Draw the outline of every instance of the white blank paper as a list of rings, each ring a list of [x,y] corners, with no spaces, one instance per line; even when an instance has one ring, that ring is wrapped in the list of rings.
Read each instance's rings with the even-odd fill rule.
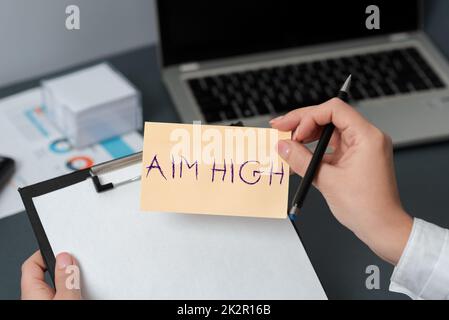
[[[139,211],[140,182],[133,182],[102,193],[97,193],[90,179],[82,182],[36,198],[34,203],[54,253],[65,251],[72,253],[78,260],[81,268],[83,297],[97,299],[325,299],[326,297],[303,246],[290,221],[285,220],[164,213],[145,213]],[[119,181],[139,175],[141,163],[103,176],[103,182]]]

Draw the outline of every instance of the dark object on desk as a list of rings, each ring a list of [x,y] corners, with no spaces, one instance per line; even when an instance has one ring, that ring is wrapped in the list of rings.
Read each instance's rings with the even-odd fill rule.
[[[4,157],[0,156],[0,192],[5,184],[8,182],[14,172],[15,167],[15,163],[13,159],[6,157]]]
[[[292,207],[289,213],[290,220],[294,220],[299,213],[299,211],[302,207],[306,196],[309,190],[313,180],[318,170],[331,138],[335,128],[334,124],[328,123],[324,128],[318,143],[308,167],[304,176],[302,180],[294,197]],[[349,92],[351,85],[351,75],[349,75],[345,82],[339,91],[338,98],[346,102],[348,101]]]

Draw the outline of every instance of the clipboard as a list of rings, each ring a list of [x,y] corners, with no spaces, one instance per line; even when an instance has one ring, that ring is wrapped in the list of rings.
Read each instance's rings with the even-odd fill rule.
[[[104,299],[326,299],[326,294],[301,242],[293,223],[287,220],[165,213],[152,213],[134,212],[139,205],[139,178],[142,156],[141,152],[130,156],[111,161],[19,189],[28,216],[50,275],[54,279],[55,254],[65,250],[73,254],[80,264],[82,277],[81,288],[85,298]],[[137,251],[143,257],[135,257]]]

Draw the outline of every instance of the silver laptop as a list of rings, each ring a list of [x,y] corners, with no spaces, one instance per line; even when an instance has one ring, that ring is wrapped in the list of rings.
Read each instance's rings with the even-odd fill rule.
[[[163,0],[157,2],[161,62],[163,78],[183,122],[201,121],[213,124],[226,124],[241,121],[248,126],[267,126],[270,118],[297,108],[320,103],[334,96],[348,74],[353,75],[353,85],[351,90],[352,104],[371,121],[392,137],[396,146],[404,146],[449,138],[449,64],[421,28],[422,1],[355,1],[343,3],[339,1],[184,1]],[[375,3],[378,10],[367,7]]]

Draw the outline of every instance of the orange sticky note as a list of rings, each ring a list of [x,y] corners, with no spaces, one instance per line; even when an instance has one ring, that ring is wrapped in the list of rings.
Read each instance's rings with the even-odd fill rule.
[[[145,211],[239,216],[271,218],[287,218],[289,167],[277,154],[277,141],[290,138],[290,133],[264,128],[259,128],[203,125],[199,124],[175,124],[146,122],[145,126],[141,188],[141,209]]]

